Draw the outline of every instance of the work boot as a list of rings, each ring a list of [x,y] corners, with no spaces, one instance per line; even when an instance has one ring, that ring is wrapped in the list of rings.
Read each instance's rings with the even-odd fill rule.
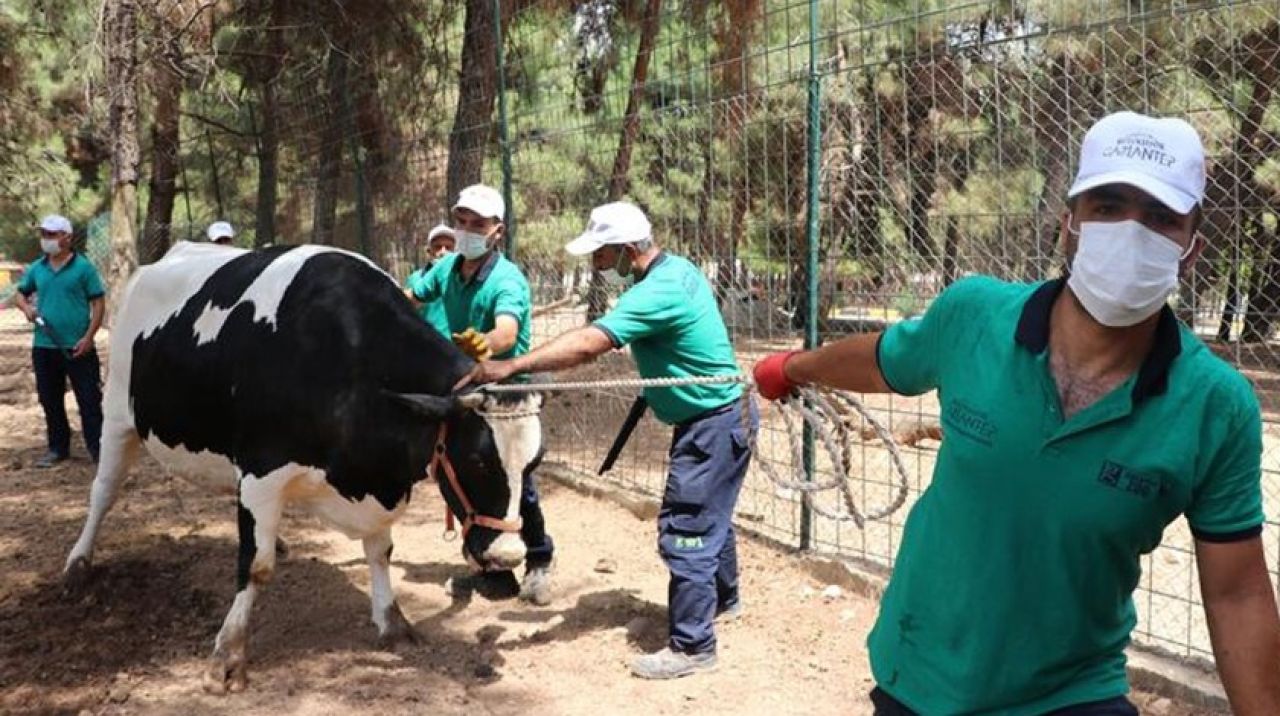
[[[740,599],[727,606],[718,607],[715,614],[714,621],[718,623],[725,623],[738,621],[743,616],[744,608]]]
[[[641,656],[633,660],[631,666],[632,675],[643,679],[662,680],[684,677],[698,672],[711,671],[715,669],[717,661],[715,651],[699,654],[688,654],[674,651],[668,647],[654,653]]]
[[[551,589],[551,564],[537,566],[531,566],[526,569],[519,596],[521,600],[532,603],[537,606],[547,606],[552,602]]]
[[[37,460],[34,464],[34,468],[44,469],[53,467],[58,464],[67,460],[68,456],[57,453],[49,450],[47,453]]]
[[[494,601],[513,598],[521,592],[519,583],[511,570],[504,570],[452,577],[445,585],[445,592],[455,599],[468,599],[475,593]]]

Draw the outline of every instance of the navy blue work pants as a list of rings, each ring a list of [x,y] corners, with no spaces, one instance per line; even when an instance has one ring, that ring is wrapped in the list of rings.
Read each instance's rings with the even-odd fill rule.
[[[73,359],[59,349],[34,347],[32,351],[32,360],[36,379],[37,393],[45,415],[49,451],[64,457],[69,456],[71,431],[65,408],[65,395],[68,378],[80,411],[82,432],[90,456],[97,461],[103,421],[100,361],[95,350]]]
[[[1109,699],[1073,705],[1051,712],[1045,716],[1139,716],[1139,711],[1124,696]],[[877,686],[870,694],[875,716],[917,716],[916,712],[911,710]]]
[[[731,607],[739,600],[737,555],[732,516],[750,460],[749,437],[758,427],[758,408],[751,400],[749,422],[744,426],[741,400],[676,427],[669,455],[669,471],[659,516],[659,551],[669,570],[669,647],[681,653],[713,653],[717,645],[713,625],[715,614]]]
[[[553,561],[554,545],[550,535],[546,532],[544,515],[541,509],[534,473],[530,472],[523,480],[520,508],[522,523],[520,534],[527,550],[526,563],[528,568],[546,567]]]

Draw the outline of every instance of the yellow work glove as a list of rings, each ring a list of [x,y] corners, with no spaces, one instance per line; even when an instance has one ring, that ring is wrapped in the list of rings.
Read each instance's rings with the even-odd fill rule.
[[[484,334],[470,327],[462,332],[452,334],[452,341],[470,357],[477,361],[483,361],[488,359],[492,356],[492,352]]]

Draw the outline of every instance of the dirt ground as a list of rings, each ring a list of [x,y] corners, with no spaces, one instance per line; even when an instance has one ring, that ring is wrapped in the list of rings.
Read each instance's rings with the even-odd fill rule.
[[[0,648],[0,713],[25,714],[460,714],[867,714],[871,680],[863,643],[877,604],[846,593],[831,599],[791,554],[748,539],[740,544],[746,617],[720,627],[720,669],[714,673],[667,683],[642,682],[627,675],[627,660],[664,644],[666,573],[656,554],[653,523],[553,483],[543,485],[549,527],[557,542],[556,600],[544,609],[512,601],[452,601],[443,590],[446,579],[465,572],[455,543],[441,540],[443,506],[433,485],[421,485],[396,533],[393,580],[405,613],[424,637],[423,643],[393,652],[378,650],[369,614],[368,573],[360,548],[310,517],[290,513],[281,530],[292,551],[255,609],[248,691],[218,698],[202,693],[199,676],[234,592],[234,505],[166,475],[148,458],[134,471],[102,533],[90,588],[73,599],[62,591],[58,571],[82,523],[93,469],[76,437],[74,461],[44,472],[30,467],[43,450],[43,421],[26,376],[0,392]],[[1200,712],[1147,694],[1133,695],[1146,713],[1185,716]],[[20,348],[1,357],[20,360]]]

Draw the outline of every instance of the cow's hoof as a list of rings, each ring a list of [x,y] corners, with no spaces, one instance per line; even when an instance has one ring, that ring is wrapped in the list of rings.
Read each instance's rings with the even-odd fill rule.
[[[378,637],[379,648],[391,650],[399,646],[420,645],[423,641],[421,634],[409,623],[397,605],[393,603],[385,612],[387,627]]]
[[[217,695],[241,692],[246,688],[247,682],[246,666],[244,660],[227,657],[220,657],[215,655],[211,660],[205,675],[203,686],[205,691],[210,694]]]
[[[63,587],[64,593],[75,595],[81,593],[87,586],[90,580],[91,565],[87,557],[75,557],[68,563],[63,576]]]
[[[277,538],[274,549],[277,559],[283,560],[289,557],[290,550],[287,544],[283,539]]]

